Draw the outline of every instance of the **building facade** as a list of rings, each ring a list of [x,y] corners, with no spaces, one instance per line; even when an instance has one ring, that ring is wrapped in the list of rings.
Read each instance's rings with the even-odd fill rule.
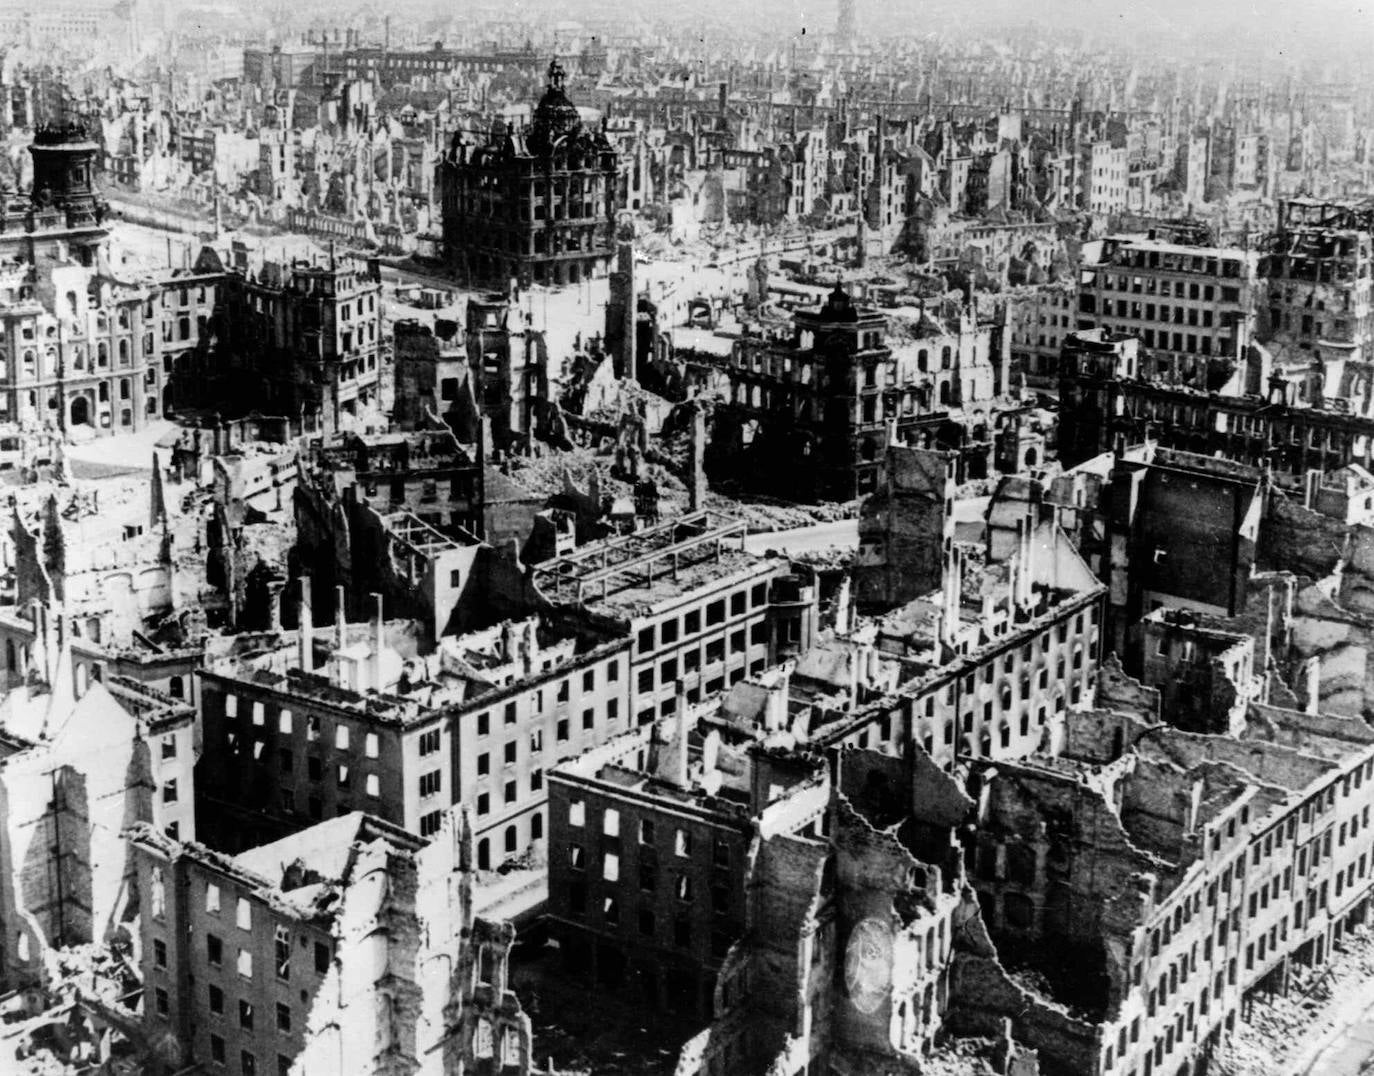
[[[560,285],[606,275],[612,253],[617,168],[616,155],[604,132],[585,128],[577,107],[566,97],[564,67],[556,60],[549,65],[547,89],[526,129],[495,132],[483,145],[471,146],[459,134],[439,166],[437,180],[442,205],[445,254],[450,266],[466,279],[505,285],[509,283]]]

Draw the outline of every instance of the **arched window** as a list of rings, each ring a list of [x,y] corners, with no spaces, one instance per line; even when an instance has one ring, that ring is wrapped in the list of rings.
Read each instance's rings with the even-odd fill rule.
[[[504,845],[506,853],[513,853],[517,850],[518,838],[517,829],[515,825],[509,825],[504,832]]]
[[[76,665],[75,676],[75,693],[78,699],[85,695],[88,682],[87,666],[83,663]]]
[[[494,1057],[494,1047],[492,1029],[490,1022],[483,1018],[478,1018],[473,1038],[473,1054],[475,1058],[482,1059]]]
[[[8,671],[12,672],[16,670],[16,651],[12,640],[7,639],[5,644],[6,666]]]
[[[478,843],[478,870],[490,870],[490,847],[488,838],[482,838]]]
[[[543,838],[543,832],[542,813],[536,810],[531,818],[531,840],[538,840]]]
[[[181,676],[172,676],[169,681],[169,694],[172,698],[179,699],[184,699],[184,684]]]

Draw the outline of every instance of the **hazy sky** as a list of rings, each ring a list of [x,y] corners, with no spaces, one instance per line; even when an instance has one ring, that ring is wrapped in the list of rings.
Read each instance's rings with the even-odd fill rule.
[[[1374,49],[1374,0],[857,0],[860,25],[865,36],[893,29],[903,33],[1033,23],[1046,27],[1082,30],[1096,36],[1128,38],[1166,36],[1224,52],[1239,40],[1249,40],[1274,57],[1300,47],[1304,51]],[[735,17],[754,22],[765,19],[785,38],[807,27],[809,32],[829,32],[834,26],[838,0],[751,0],[742,8],[738,0],[699,0],[684,9],[677,0],[641,0],[636,9],[648,14],[659,8],[681,16],[689,10],[717,26]],[[532,13],[576,6],[564,0],[514,0],[513,6]]]

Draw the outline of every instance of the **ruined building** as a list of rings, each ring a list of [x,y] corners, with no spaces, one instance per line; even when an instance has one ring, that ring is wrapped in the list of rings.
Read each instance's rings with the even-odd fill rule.
[[[1136,339],[1093,329],[1072,334],[1066,339],[1060,361],[1059,457],[1069,467],[1099,454],[1154,438],[1163,446],[1260,465],[1267,463],[1294,485],[1308,470],[1332,471],[1352,462],[1374,467],[1374,419],[1339,408],[1299,403],[1296,383],[1279,376],[1268,377],[1262,394],[1230,396],[1185,386],[1137,378],[1140,359]]]
[[[628,644],[624,639],[594,645],[556,633],[535,618],[440,640],[433,649],[419,624],[382,620],[379,608],[369,623],[349,624],[337,610],[332,627],[315,629],[306,587],[300,606],[301,629],[238,637],[224,656],[212,655],[199,675],[205,767],[200,794],[206,817],[205,840],[217,848],[238,849],[359,808],[427,839],[455,804],[466,804],[473,816],[477,868],[487,871],[544,839],[545,771],[628,727],[630,704]]]
[[[1334,203],[1296,197],[1281,202],[1278,227],[1268,242],[1262,269],[1268,282],[1265,312],[1270,346],[1291,355],[1294,363],[1313,368],[1312,391],[1304,397],[1319,405],[1323,397],[1350,397],[1360,413],[1369,415],[1371,403],[1370,364],[1374,362],[1374,328],[1371,287],[1374,259],[1374,209],[1367,203]]]
[[[471,832],[463,814],[451,814],[429,843],[362,812],[322,822],[293,836],[228,857],[196,843],[174,841],[144,826],[134,828],[130,844],[137,867],[143,976],[143,1033],[160,1046],[158,1073],[182,1072],[187,1064],[224,1067],[243,1073],[345,1072],[447,1076],[490,1070],[519,1076],[531,1070],[531,1024],[507,982],[507,959],[515,933],[509,923],[487,921],[476,914]]]
[[[226,253],[205,247],[196,264],[197,271],[223,275],[216,315],[223,334],[215,364],[196,401],[228,409],[294,417],[304,414],[316,419],[327,433],[377,422],[391,404],[383,398],[381,370],[386,346],[382,331],[381,286],[378,265],[334,254],[276,259],[237,240]]]
[[[480,442],[474,446],[460,445],[449,429],[428,418],[424,426],[405,432],[368,436],[342,435],[317,441],[301,454],[294,504],[297,539],[293,554],[296,569],[315,578],[323,615],[333,615],[334,587],[342,587],[352,605],[344,612],[356,618],[367,614],[362,605],[371,592],[381,593],[394,614],[421,619],[435,636],[450,633],[470,623],[473,596],[484,582],[475,568],[483,552],[485,482]]]
[[[0,426],[11,422],[30,432],[44,426],[65,432],[92,431],[104,434],[135,432],[159,417],[178,400],[172,384],[203,360],[212,335],[211,319],[216,299],[214,280],[179,270],[137,275],[112,267],[106,253],[105,208],[94,186],[96,146],[79,126],[40,128],[30,149],[34,167],[34,184],[29,203],[7,202],[0,234],[0,367],[4,375],[0,396]]]
[[[985,478],[992,470],[994,451],[989,410],[996,395],[1005,388],[1009,342],[1003,312],[995,324],[982,321],[972,308],[960,311],[948,325],[922,311],[900,340],[892,337],[889,315],[858,304],[838,285],[818,310],[798,310],[789,333],[743,336],[723,369],[730,382],[728,400],[714,415],[713,452],[719,473],[745,471],[766,477],[770,490],[806,499],[848,500],[877,490],[886,445],[904,441],[961,451],[961,478]]]
[[[70,621],[56,605],[45,609],[42,624],[30,651],[27,674],[11,687],[0,706],[0,802],[4,803],[0,856],[0,919],[6,928],[0,941],[0,982],[6,990],[56,986],[57,951],[64,947],[118,941],[129,944],[139,906],[132,895],[133,869],[122,831],[134,822],[189,839],[196,835],[193,812],[194,710],[183,702],[124,678],[74,679]]]
[[[548,68],[548,85],[527,128],[494,129],[482,145],[470,145],[460,131],[438,168],[437,182],[442,206],[445,256],[464,279],[506,286],[512,279],[527,287],[532,284],[562,285],[605,275],[612,251],[617,167],[615,152],[604,132],[584,128],[578,109],[565,94],[565,70],[556,59]]]
[[[810,647],[817,632],[817,595],[810,581],[792,572],[785,560],[757,556],[743,549],[744,523],[730,523],[702,510],[622,537],[591,544],[537,565],[531,574],[532,600],[548,610],[548,616],[592,638],[629,639],[635,725],[644,725],[675,712],[681,681],[688,703],[697,702]]]
[[[1262,392],[1264,372],[1250,348],[1256,337],[1256,312],[1261,300],[1258,253],[1237,248],[1193,247],[1151,239],[1110,238],[1103,240],[1099,260],[1084,266],[1084,279],[1079,288],[1077,329],[1103,328],[1115,334],[1130,334],[1141,341],[1139,378],[1226,395]]]
[[[749,850],[755,827],[804,829],[814,823],[830,797],[824,766],[817,757],[792,756],[784,720],[753,735],[717,727],[698,738],[698,722],[713,705],[691,706],[684,698],[673,717],[637,729],[562,765],[550,775],[549,920],[558,937],[566,971],[600,987],[623,990],[655,1008],[709,1018],[720,967],[744,929]]]

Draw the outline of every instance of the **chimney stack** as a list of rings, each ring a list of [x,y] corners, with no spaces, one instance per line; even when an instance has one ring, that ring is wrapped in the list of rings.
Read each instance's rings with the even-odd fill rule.
[[[371,623],[372,645],[369,660],[372,688],[380,691],[382,676],[382,653],[384,646],[383,595],[375,592],[371,595],[373,603],[373,611]]]
[[[688,746],[690,725],[688,701],[685,682],[679,678],[675,686],[675,708],[677,719],[677,755],[674,760],[675,766],[673,778],[678,787],[684,789],[689,788],[689,753]]]
[[[298,643],[298,665],[304,672],[313,672],[313,616],[311,600],[311,581],[309,576],[302,576],[299,581],[300,589]]]
[[[280,580],[272,580],[267,583],[270,622],[268,629],[275,633],[279,633],[282,628],[282,592],[285,586],[285,582]]]
[[[335,643],[337,648],[342,649],[346,644],[346,617],[345,606],[346,602],[345,589],[342,585],[337,585],[335,589]]]

